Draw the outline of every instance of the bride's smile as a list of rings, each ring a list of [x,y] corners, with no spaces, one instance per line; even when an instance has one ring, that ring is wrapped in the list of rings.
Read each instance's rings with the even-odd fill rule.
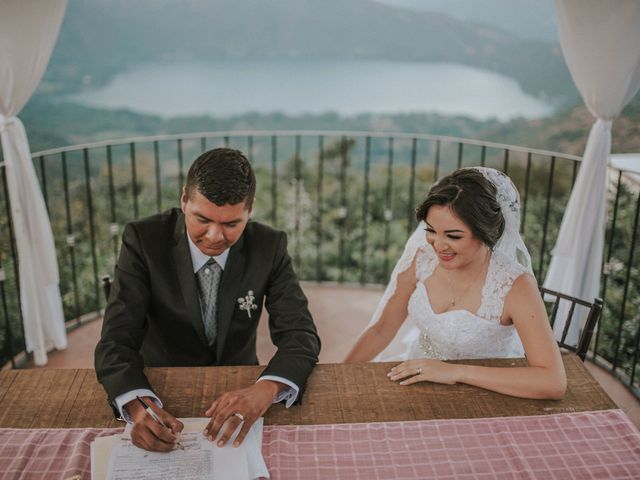
[[[464,269],[473,268],[484,263],[487,250],[484,244],[474,236],[469,226],[456,215],[448,205],[435,205],[430,208],[426,220],[426,240],[432,246],[438,257],[441,266],[446,269]]]

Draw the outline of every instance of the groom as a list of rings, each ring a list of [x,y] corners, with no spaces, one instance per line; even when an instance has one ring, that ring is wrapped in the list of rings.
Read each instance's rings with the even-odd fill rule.
[[[164,409],[143,371],[148,366],[258,365],[256,354],[256,330],[264,301],[269,314],[270,334],[278,350],[254,385],[243,389],[227,392],[213,402],[204,415],[212,417],[204,433],[212,440],[221,432],[219,444],[224,444],[239,424],[243,424],[235,443],[241,443],[253,422],[263,415],[272,403],[286,401],[287,407],[301,397],[308,377],[317,361],[320,341],[287,252],[286,234],[249,219],[256,189],[255,175],[249,162],[241,152],[223,147],[203,153],[191,166],[181,198],[181,209],[176,208],[126,225],[100,339],[95,351],[95,367],[98,379],[105,389],[115,412],[133,424],[132,440],[135,445],[152,451],[169,451],[177,445],[183,424]],[[168,427],[163,429],[145,410],[144,401]]]

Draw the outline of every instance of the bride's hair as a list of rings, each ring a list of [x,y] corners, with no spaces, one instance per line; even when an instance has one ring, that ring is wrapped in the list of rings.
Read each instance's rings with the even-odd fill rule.
[[[478,170],[466,168],[457,170],[439,181],[431,187],[425,200],[416,209],[416,218],[418,222],[425,221],[430,207],[435,205],[442,206],[449,206],[455,215],[459,217],[471,230],[474,236],[492,249],[503,234],[505,226],[505,221],[496,197],[496,187]]]

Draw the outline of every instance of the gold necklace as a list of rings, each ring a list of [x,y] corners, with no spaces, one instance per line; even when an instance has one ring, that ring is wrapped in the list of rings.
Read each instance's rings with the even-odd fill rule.
[[[456,300],[455,292],[454,292],[450,277],[450,271],[445,271],[448,286],[450,295],[450,308],[456,306],[456,301],[463,299],[471,287],[471,286],[475,284],[480,276],[480,275],[484,270],[484,264],[486,261],[482,263],[482,267],[478,271],[475,277],[466,287],[462,292]],[[488,254],[487,259],[490,257],[490,253]]]

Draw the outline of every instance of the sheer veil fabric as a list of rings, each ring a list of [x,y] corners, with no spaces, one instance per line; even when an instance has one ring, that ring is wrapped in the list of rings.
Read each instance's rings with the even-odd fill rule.
[[[520,199],[518,191],[513,183],[503,172],[487,167],[467,167],[478,171],[497,188],[496,197],[505,220],[505,230],[494,248],[494,252],[500,252],[520,265],[527,271],[533,275],[530,255],[519,233],[520,225]],[[419,249],[437,262],[436,254],[427,242],[425,232],[426,224],[422,221],[406,243],[403,253],[393,269],[388,285],[367,328],[378,322],[387,304],[397,288],[397,281],[398,275],[410,267]],[[408,359],[413,346],[418,342],[421,332],[414,324],[405,320],[395,337],[385,349],[375,357],[373,361],[400,361]]]

